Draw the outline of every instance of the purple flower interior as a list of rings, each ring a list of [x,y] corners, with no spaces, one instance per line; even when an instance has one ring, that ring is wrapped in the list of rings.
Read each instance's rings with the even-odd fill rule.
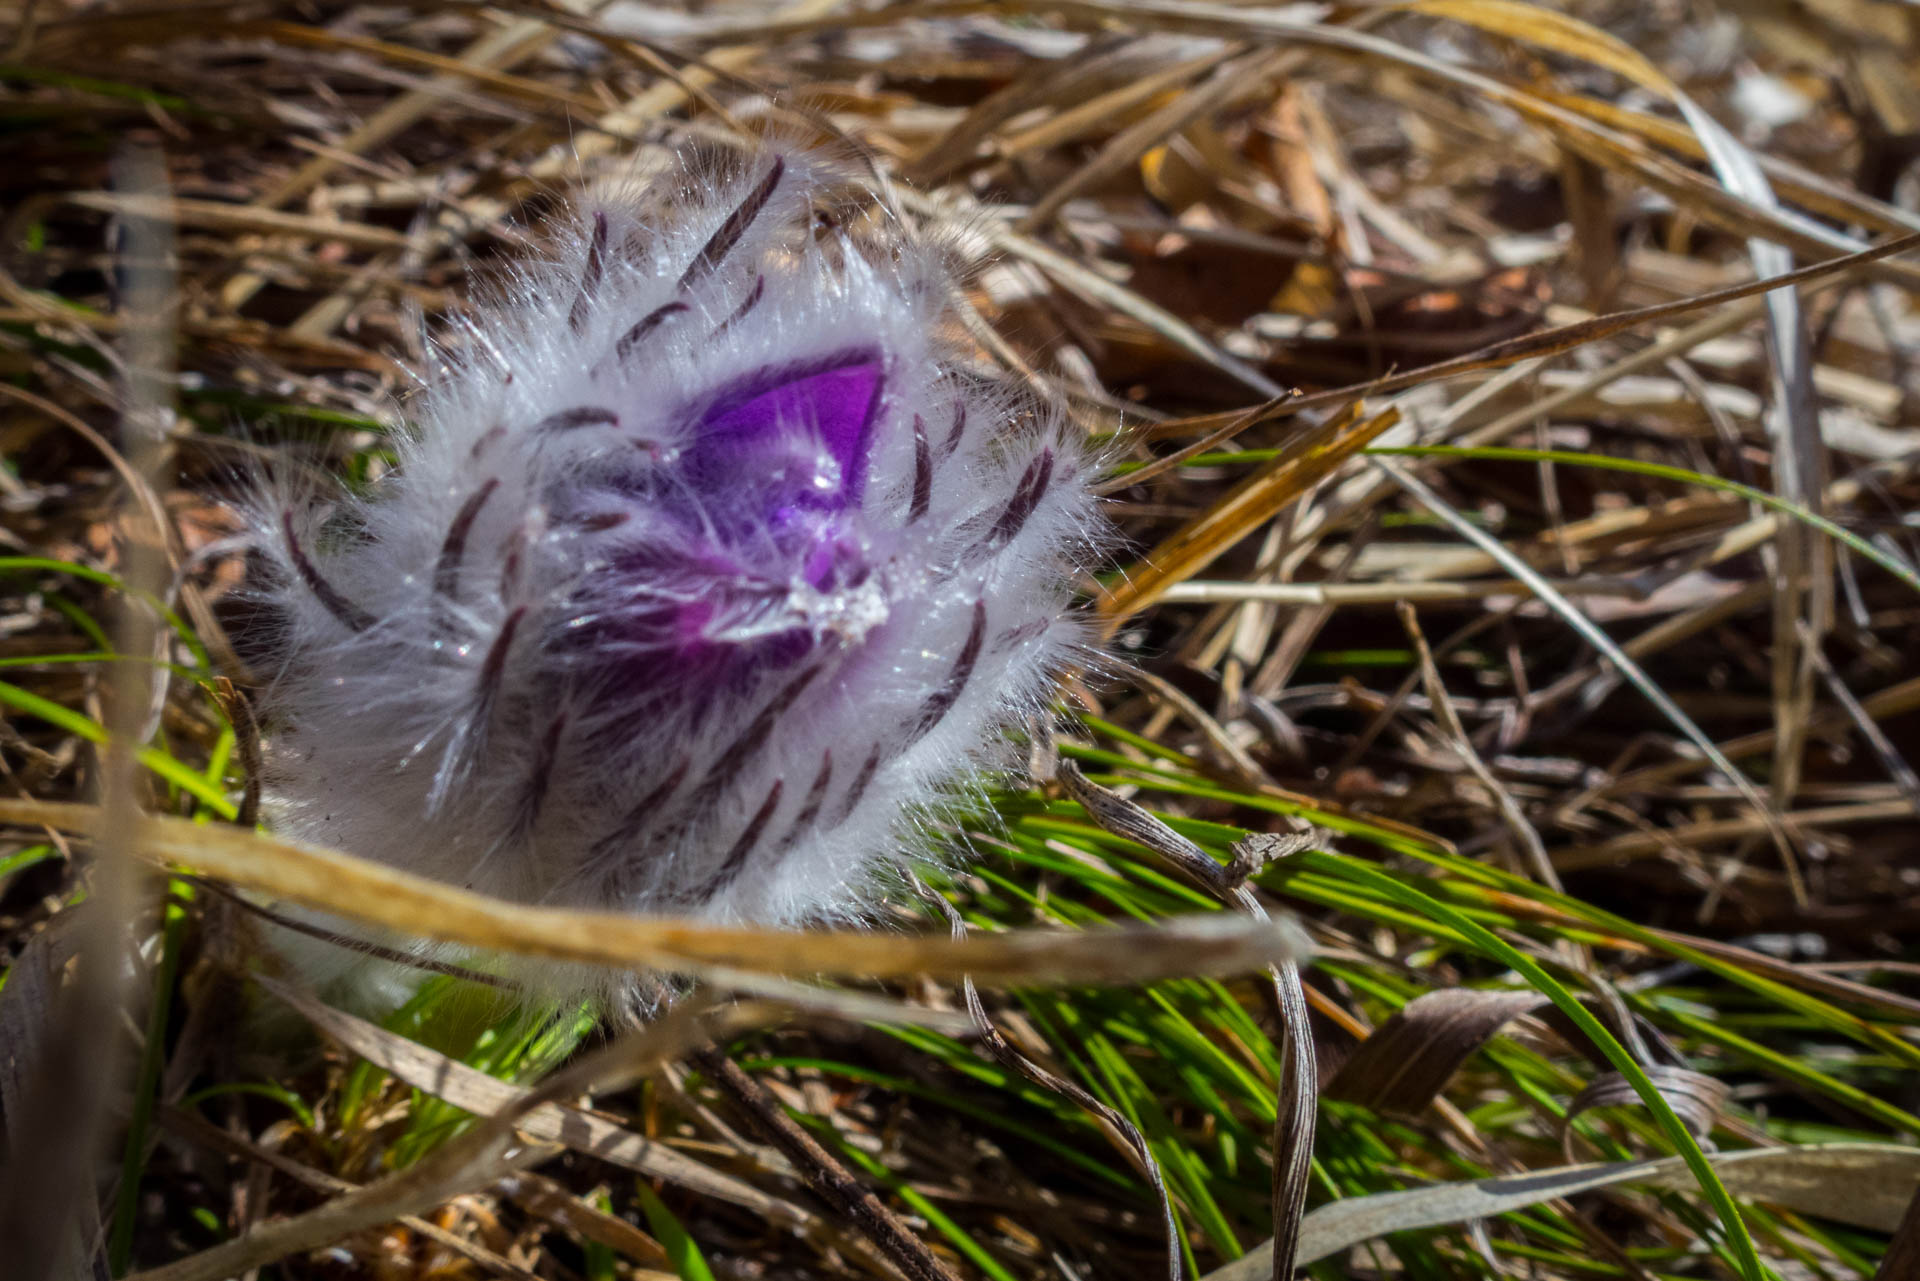
[[[629,597],[616,587],[613,599],[625,601],[588,630],[628,652],[617,680],[679,685],[679,677],[708,682],[786,667],[813,649],[814,638],[802,630],[760,631],[751,639],[722,639],[723,633],[778,607],[795,576],[821,591],[859,584],[869,571],[853,513],[863,492],[885,378],[881,352],[858,347],[809,362],[755,371],[726,388],[697,412],[691,440],[677,464],[684,493],[696,498],[699,510],[682,518],[686,541],[629,552],[614,562],[617,576],[668,590]],[[654,500],[675,504],[668,491],[655,491]]]
[[[698,489],[775,481],[774,488],[792,490],[786,500],[837,512],[858,501],[863,489],[872,434],[881,398],[883,367],[879,352],[856,348],[801,365],[759,371],[744,378],[714,399],[700,416],[688,458],[689,475]],[[840,480],[834,492],[765,476],[763,465],[781,450],[809,434],[837,464]]]

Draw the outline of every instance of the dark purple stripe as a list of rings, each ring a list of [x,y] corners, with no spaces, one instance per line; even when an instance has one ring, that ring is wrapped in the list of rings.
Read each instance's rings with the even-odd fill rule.
[[[561,740],[568,720],[567,714],[563,711],[553,719],[538,745],[532,770],[516,816],[516,828],[523,833],[531,829],[538,817],[549,790]]]
[[[902,750],[916,743],[934,728],[951,710],[963,692],[972,675],[983,646],[987,623],[987,610],[983,599],[975,603],[970,631],[947,679],[924,703]]]
[[[615,361],[625,362],[644,340],[670,316],[688,310],[685,302],[673,301],[658,307],[633,325],[615,344],[614,353]]]
[[[363,632],[375,624],[373,617],[346,599],[323,577],[309,559],[300,544],[293,528],[293,512],[283,509],[282,526],[291,559],[303,583],[328,612],[352,631]]]
[[[536,433],[572,430],[590,426],[618,426],[619,420],[618,415],[610,409],[601,407],[581,406],[554,413],[536,423],[533,429]]]
[[[1052,451],[1049,447],[1030,463],[1023,474],[1015,492],[987,537],[989,545],[997,547],[1011,541],[1020,531],[1036,509],[1050,484],[1054,460]]]
[[[500,483],[498,478],[490,479],[465,502],[450,525],[442,546],[434,575],[434,592],[438,596],[452,600],[456,593],[459,572],[471,527],[485,503]]]
[[[756,307],[763,298],[766,283],[764,275],[760,275],[746,297],[732,313],[716,326],[709,338],[717,338],[736,325]]]
[[[737,244],[771,199],[784,173],[785,159],[776,156],[769,171],[721,225],[696,255],[678,282],[677,288],[683,293],[700,282],[718,266]]]
[[[917,413],[914,417],[915,470],[908,524],[915,523],[927,515],[930,506],[933,475],[931,454],[926,436],[924,420]]]
[[[578,334],[584,326],[592,304],[597,295],[604,268],[604,260],[609,230],[605,212],[596,212],[593,229],[579,291],[569,313],[569,329]]]
[[[695,901],[706,902],[731,885],[745,868],[750,855],[757,845],[763,831],[779,803],[783,790],[783,780],[776,780],[763,802],[714,875],[695,892]]]

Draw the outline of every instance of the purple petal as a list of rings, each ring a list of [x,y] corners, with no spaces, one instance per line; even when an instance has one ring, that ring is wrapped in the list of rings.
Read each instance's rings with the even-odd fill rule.
[[[881,353],[865,348],[838,353],[806,364],[759,371],[719,395],[701,416],[693,449],[696,472],[706,472],[695,481],[738,482],[738,466],[793,432],[810,430],[839,466],[840,487],[831,499],[809,492],[800,501],[837,511],[857,501],[864,484],[867,459],[884,377]]]

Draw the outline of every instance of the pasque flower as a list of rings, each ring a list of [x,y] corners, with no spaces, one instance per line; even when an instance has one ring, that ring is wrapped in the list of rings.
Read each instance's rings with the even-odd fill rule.
[[[440,365],[407,411],[394,469],[364,494],[272,499],[258,517],[274,631],[264,700],[272,822],[288,834],[522,901],[777,923],[870,916],[890,872],[928,851],[927,821],[970,780],[1013,763],[1007,729],[1049,707],[1053,682],[1083,637],[1068,609],[1071,584],[1099,537],[1081,449],[1066,426],[1021,390],[981,375],[954,334],[947,263],[876,208],[834,203],[835,174],[804,153],[760,154],[723,162],[678,159],[650,184],[617,186],[584,201],[551,259],[523,266],[435,352]]]

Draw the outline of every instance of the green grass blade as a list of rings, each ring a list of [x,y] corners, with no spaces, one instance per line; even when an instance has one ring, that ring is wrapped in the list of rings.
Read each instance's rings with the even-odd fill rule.
[[[1299,854],[1344,875],[1452,928],[1485,954],[1510,967],[1563,1012],[1599,1048],[1615,1069],[1630,1083],[1676,1151],[1683,1158],[1719,1218],[1746,1281],[1766,1281],[1770,1274],[1761,1260],[1739,1210],[1695,1139],[1636,1061],[1597,1018],[1534,961],[1456,909],[1363,862],[1342,856]]]
[[[673,1268],[682,1281],[714,1281],[714,1275],[699,1248],[684,1227],[649,1186],[642,1182],[636,1185],[638,1199],[654,1236],[666,1250]]]
[[[1920,572],[1829,519],[1767,491],[1735,481],[1665,464],[1582,452],[1501,447],[1426,446],[1374,447],[1363,452],[1380,456],[1441,457],[1468,460],[1546,462],[1616,471],[1695,485],[1734,495],[1804,524],[1840,542],[1920,593]]]

